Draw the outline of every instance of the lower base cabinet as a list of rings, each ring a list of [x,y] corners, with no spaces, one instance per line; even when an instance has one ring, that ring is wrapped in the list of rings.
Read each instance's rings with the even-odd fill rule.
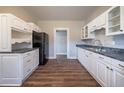
[[[97,78],[99,83],[103,86],[108,86],[106,85],[107,83],[107,69],[105,64],[98,62],[97,63]]]
[[[113,87],[124,87],[124,72],[117,70],[115,70],[113,71],[114,75],[113,73],[114,77],[113,80],[114,78],[113,83]]]
[[[119,61],[105,56],[89,51],[81,48],[78,48],[78,59],[80,63],[81,61],[81,63],[96,80],[101,86],[106,87],[124,87],[124,62]]]
[[[37,63],[35,59],[39,59],[38,54],[39,56],[39,50],[37,49],[35,50],[27,53],[21,54],[0,54],[0,86],[21,86],[23,82],[34,70],[38,66],[39,62],[39,60],[37,60]],[[32,56],[35,55],[37,56]],[[35,67],[34,65],[35,63]]]

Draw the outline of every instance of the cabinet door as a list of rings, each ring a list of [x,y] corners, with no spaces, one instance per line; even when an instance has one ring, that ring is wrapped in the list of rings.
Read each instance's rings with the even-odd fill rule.
[[[18,60],[19,60],[18,56],[2,56],[1,61],[2,59],[2,64],[1,62],[2,68],[2,78],[6,79],[7,78],[17,78],[19,74],[19,70],[17,69],[19,69],[19,65]]]
[[[36,68],[39,64],[39,50],[35,50],[35,66]]]
[[[96,25],[97,29],[98,29],[102,26],[106,24],[106,12],[102,14],[96,18],[96,23],[95,21]]]
[[[1,74],[2,74],[1,77],[1,84],[7,85],[11,84],[9,85],[13,84],[11,85],[15,84],[19,84],[20,86],[21,82],[21,63],[19,57],[20,56],[13,55],[9,56],[11,55],[5,55],[1,57],[1,66],[2,64],[1,71],[2,71]]]
[[[99,81],[99,83],[103,86],[107,86],[107,72],[108,68],[107,70],[106,65],[100,62],[97,62],[97,77]]]
[[[11,52],[11,34],[10,21],[11,21],[9,16],[7,15],[0,15],[0,52]]]
[[[114,87],[124,87],[124,71],[122,71],[114,70],[114,82],[113,80],[114,84]]]
[[[29,30],[27,29],[28,27],[27,28],[27,23],[19,18],[15,16],[13,16],[13,20],[12,18],[13,22],[13,23],[12,27],[18,30],[25,31]]]
[[[80,48],[78,48],[78,59],[81,64],[82,64],[82,60],[83,62],[82,58],[83,54],[82,56],[82,49]]]
[[[90,70],[91,72],[96,78],[97,74],[97,61],[95,57],[95,53],[90,53],[90,60],[89,58]]]
[[[107,12],[106,23],[107,28],[106,26],[106,35],[113,35],[124,34],[124,21],[123,23],[124,18],[123,13],[124,15],[124,7],[118,6],[110,8]]]
[[[81,64],[86,68],[87,66],[86,67],[87,63],[87,58],[85,54],[85,50],[81,48],[78,48],[78,59]]]
[[[1,67],[2,62],[1,55],[0,57],[0,83],[1,85],[2,73],[2,65]]]

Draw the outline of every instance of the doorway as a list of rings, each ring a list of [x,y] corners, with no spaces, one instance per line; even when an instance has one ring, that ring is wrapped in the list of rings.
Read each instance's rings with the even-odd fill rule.
[[[54,39],[54,57],[57,58],[61,59],[65,59],[69,58],[69,29],[67,28],[55,28]]]

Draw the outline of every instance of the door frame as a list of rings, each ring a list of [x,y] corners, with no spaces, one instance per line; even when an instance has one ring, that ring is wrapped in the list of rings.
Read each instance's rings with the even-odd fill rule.
[[[70,33],[69,28],[54,28],[54,57],[56,60],[56,31],[59,30],[65,30],[67,33],[67,58],[70,58],[69,53],[69,40],[70,36],[69,38],[70,34],[69,36]]]

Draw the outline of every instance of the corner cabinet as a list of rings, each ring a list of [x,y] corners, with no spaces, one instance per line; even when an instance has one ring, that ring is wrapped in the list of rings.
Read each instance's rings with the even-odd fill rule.
[[[107,36],[111,35],[115,35],[124,34],[124,20],[123,22],[124,18],[124,7],[122,6],[116,6],[111,8],[107,11],[106,16],[106,34]]]
[[[35,50],[22,54],[5,54],[7,53],[0,54],[0,86],[21,86],[24,81],[30,76],[35,69],[37,69],[37,68],[39,64],[39,60],[33,60],[35,59],[39,59],[39,49],[35,49]],[[35,55],[37,56],[32,56]]]

